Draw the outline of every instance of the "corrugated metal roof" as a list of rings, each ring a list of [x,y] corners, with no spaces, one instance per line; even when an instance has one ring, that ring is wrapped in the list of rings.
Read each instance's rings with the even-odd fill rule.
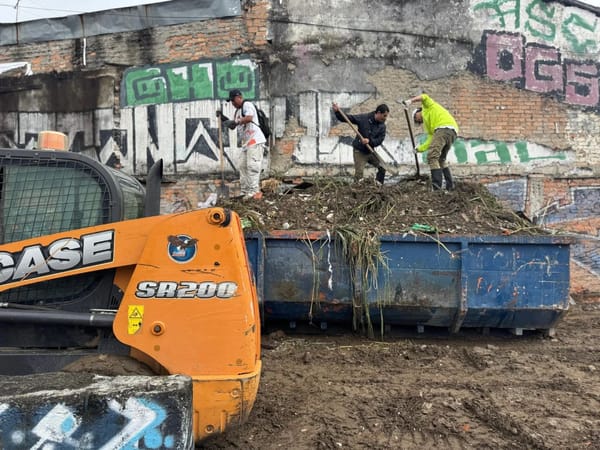
[[[34,42],[45,42],[54,40],[73,39],[105,34],[133,31],[160,26],[172,25],[241,15],[241,0],[172,0],[160,3],[108,10],[59,18],[35,20],[16,24],[0,24],[0,46]]]

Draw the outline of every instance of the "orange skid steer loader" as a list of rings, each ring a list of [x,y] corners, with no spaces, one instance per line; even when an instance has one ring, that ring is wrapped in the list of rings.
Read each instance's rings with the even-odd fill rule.
[[[256,291],[249,264],[239,217],[233,212],[218,207],[159,216],[162,162],[155,164],[149,171],[145,188],[136,179],[81,155],[64,151],[0,149],[0,374],[15,375],[57,371],[79,358],[92,354],[126,354],[149,365],[159,374],[183,374],[191,377],[193,384],[194,435],[196,442],[246,421],[255,400],[260,376],[260,320]]]

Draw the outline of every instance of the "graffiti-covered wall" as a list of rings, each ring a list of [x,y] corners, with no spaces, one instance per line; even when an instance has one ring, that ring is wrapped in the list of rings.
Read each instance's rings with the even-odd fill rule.
[[[320,171],[345,174],[352,170],[351,131],[332,114],[331,102],[338,102],[348,113],[372,111],[380,102],[392,107],[386,139],[379,150],[383,158],[408,173],[412,167],[411,143],[401,107],[395,101],[425,91],[453,112],[460,125],[461,133],[448,158],[460,167],[457,173],[547,173],[554,175],[582,166],[596,175],[599,95],[596,54],[596,14],[591,10],[565,6],[559,2],[521,1],[386,2],[374,6],[364,1],[357,2],[357,10],[369,10],[370,19],[364,24],[338,0],[292,1],[245,3],[243,18],[215,19],[220,28],[199,21],[192,39],[190,24],[151,31],[156,37],[169,34],[171,53],[166,53],[158,41],[153,46],[149,64],[140,64],[140,57],[128,58],[131,62],[112,72],[112,93],[86,101],[64,105],[73,96],[64,94],[59,88],[10,94],[19,101],[7,102],[0,122],[5,143],[32,148],[38,132],[49,128],[69,134],[71,150],[84,152],[141,177],[156,158],[164,159],[166,173],[211,178],[223,171],[234,180],[239,152],[236,132],[226,132],[219,143],[216,110],[232,116],[234,112],[226,99],[229,88],[240,88],[247,99],[256,101],[271,118],[276,137],[270,161],[275,172],[302,176]],[[224,32],[236,23],[246,24],[249,38],[256,29],[263,29],[265,40],[249,41],[248,53],[231,52],[233,39]],[[224,47],[220,54],[195,59],[182,43],[188,35],[192,43]],[[335,26],[327,19],[336,16]],[[270,49],[269,58],[261,51]],[[436,16],[447,18],[436,23]],[[224,30],[213,37],[211,32]]]
[[[259,69],[251,58],[209,60],[131,68],[124,72],[121,85],[121,127],[136,131],[127,135],[127,148],[132,149],[131,158],[123,158],[125,170],[135,173],[146,173],[149,165],[158,159],[163,158],[166,174],[201,174],[208,175],[219,172],[221,165],[221,158],[225,158],[228,172],[236,171],[239,150],[236,131],[225,132],[219,141],[217,110],[221,110],[228,117],[234,117],[235,111],[227,100],[229,91],[235,88],[242,90],[245,99],[254,101],[261,107],[260,95]],[[222,157],[220,153],[220,145],[224,148]]]

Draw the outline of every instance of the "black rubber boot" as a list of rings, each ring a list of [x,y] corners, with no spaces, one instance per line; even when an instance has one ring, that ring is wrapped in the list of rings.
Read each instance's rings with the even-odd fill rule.
[[[431,169],[431,173],[432,187],[433,191],[442,189],[442,185],[443,177],[442,169]]]
[[[454,190],[455,186],[452,175],[450,169],[447,167],[442,170],[446,185],[446,190],[450,191]]]
[[[376,176],[376,181],[382,184],[384,184],[384,180],[386,172],[384,168],[380,167],[379,166]]]

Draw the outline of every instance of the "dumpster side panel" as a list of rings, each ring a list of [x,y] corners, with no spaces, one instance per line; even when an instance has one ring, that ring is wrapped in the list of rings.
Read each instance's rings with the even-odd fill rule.
[[[352,322],[352,286],[349,269],[342,256],[340,249],[332,239],[306,239],[299,236],[297,239],[285,238],[263,238],[265,248],[264,269],[263,308],[266,318],[273,320]],[[255,252],[261,244],[253,242]]]
[[[569,241],[549,237],[517,238],[500,236],[488,237],[455,236],[439,240],[428,237],[389,235],[381,238],[381,250],[385,264],[381,264],[374,278],[363,279],[360,268],[350,267],[338,244],[325,233],[286,233],[266,235],[258,234],[246,237],[249,258],[253,269],[262,306],[263,322],[272,320],[332,322],[352,324],[354,314],[368,303],[371,321],[393,325],[425,325],[449,328],[456,332],[462,327],[476,327],[548,329],[553,327],[569,308]]]
[[[460,243],[449,243],[443,246],[434,241],[423,242],[399,241],[382,239],[381,249],[388,266],[380,268],[376,285],[371,287],[369,294],[369,302],[376,307],[370,315],[376,319],[382,316],[377,313],[379,307],[383,308],[383,318],[385,323],[397,325],[416,325],[449,326],[453,319],[460,304],[461,286],[461,261],[456,255],[460,253]]]
[[[568,307],[569,295],[569,247],[565,245],[546,243],[525,244],[521,243],[486,243],[469,245],[469,256],[464,267],[467,272],[468,311],[462,325],[467,327],[480,326],[510,328],[550,328]]]

